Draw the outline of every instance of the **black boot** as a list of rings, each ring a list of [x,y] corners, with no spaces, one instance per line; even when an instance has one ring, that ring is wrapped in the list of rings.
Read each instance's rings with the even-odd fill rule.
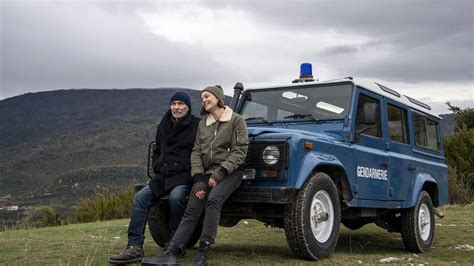
[[[128,264],[138,262],[142,260],[144,256],[144,251],[142,246],[141,245],[138,245],[134,246],[129,246],[118,255],[113,255],[108,258],[108,262],[112,264]]]
[[[177,256],[179,259],[179,257],[183,257],[186,253],[186,248],[179,248]],[[163,247],[162,250],[164,252],[165,252],[169,249],[170,243],[171,242],[166,242]]]
[[[141,263],[141,265],[168,265],[179,266],[179,264],[177,260],[177,258],[182,252],[180,248],[174,244],[170,243],[172,244],[169,244],[167,249],[162,255],[154,257],[144,258]]]
[[[206,266],[208,265],[207,258],[207,252],[208,252],[210,248],[210,244],[206,242],[200,242],[200,243],[197,255],[195,256],[194,261],[189,265],[194,266]]]

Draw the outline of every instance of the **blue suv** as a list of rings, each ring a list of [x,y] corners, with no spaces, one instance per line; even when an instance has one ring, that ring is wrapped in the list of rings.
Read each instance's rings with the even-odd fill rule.
[[[232,226],[242,219],[256,219],[268,225],[284,228],[288,244],[294,255],[300,259],[314,260],[330,256],[336,247],[341,223],[350,229],[356,230],[369,223],[373,223],[392,232],[400,232],[406,249],[412,252],[427,252],[431,249],[435,228],[434,215],[443,216],[435,208],[448,202],[448,173],[441,138],[438,116],[432,112],[428,105],[378,83],[357,81],[350,77],[331,81],[314,81],[310,72],[311,66],[303,63],[301,77],[287,85],[243,90],[241,83],[236,85],[231,107],[245,118],[248,128],[250,143],[242,186],[227,201],[222,211],[220,225]]]

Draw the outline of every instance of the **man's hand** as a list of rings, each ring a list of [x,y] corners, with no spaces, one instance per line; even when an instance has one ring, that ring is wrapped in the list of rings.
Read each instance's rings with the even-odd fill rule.
[[[208,182],[208,185],[212,188],[213,188],[217,185],[217,181],[213,178],[211,177]]]
[[[198,199],[202,199],[201,200],[205,198],[206,194],[207,193],[203,190],[199,190],[201,191],[197,191],[195,194],[195,195]]]

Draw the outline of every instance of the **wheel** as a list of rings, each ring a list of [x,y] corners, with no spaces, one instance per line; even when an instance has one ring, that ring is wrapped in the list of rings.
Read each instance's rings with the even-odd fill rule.
[[[166,243],[170,241],[170,232],[168,223],[169,219],[169,212],[168,201],[160,200],[151,208],[149,213],[148,220],[148,225],[150,233],[153,239],[160,247],[164,247]]]
[[[342,222],[344,226],[348,228],[348,229],[355,230],[359,229],[368,223],[369,222],[358,220],[346,220]]]
[[[435,224],[433,206],[430,195],[426,191],[422,191],[419,196],[417,203],[415,207],[404,211],[401,216],[401,236],[406,249],[409,251],[419,253],[428,252],[431,248],[434,236]]]
[[[166,243],[170,242],[171,233],[169,229],[169,208],[168,201],[164,200],[160,200],[159,202],[154,205],[151,209],[149,213],[148,220],[148,225],[151,235],[153,239],[160,247],[164,247]],[[197,225],[191,237],[186,246],[188,248],[192,247],[199,241],[202,231],[202,221],[200,220]]]
[[[339,196],[335,184],[327,174],[320,172],[316,172],[309,178],[301,189],[297,193],[287,207],[284,224],[287,241],[291,250],[296,257],[307,260],[315,260],[330,256],[336,246],[339,235],[339,230],[341,218]]]

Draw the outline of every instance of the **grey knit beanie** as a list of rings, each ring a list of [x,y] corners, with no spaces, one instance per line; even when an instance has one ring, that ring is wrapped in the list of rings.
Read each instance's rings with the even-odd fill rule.
[[[224,102],[225,96],[222,88],[220,85],[216,85],[214,86],[209,86],[202,90],[202,92],[205,91],[207,91],[211,93],[223,104],[224,104]]]

